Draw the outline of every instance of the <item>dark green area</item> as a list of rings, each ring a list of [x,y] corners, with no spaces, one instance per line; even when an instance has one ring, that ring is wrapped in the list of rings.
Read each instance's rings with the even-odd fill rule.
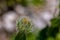
[[[26,36],[24,32],[19,32],[15,38],[15,40],[26,40]]]
[[[55,39],[57,40],[58,38],[56,39],[56,36],[58,32],[60,34],[60,18],[55,18],[50,21],[52,22],[52,26],[50,28],[49,27],[47,27],[41,31],[40,31],[38,38],[37,38],[38,40],[47,40],[47,39],[52,40],[52,39],[55,40]],[[60,37],[59,38],[60,38]],[[60,40],[60,39],[59,39]]]
[[[32,3],[35,5],[45,5],[46,4],[46,0],[32,0]]]

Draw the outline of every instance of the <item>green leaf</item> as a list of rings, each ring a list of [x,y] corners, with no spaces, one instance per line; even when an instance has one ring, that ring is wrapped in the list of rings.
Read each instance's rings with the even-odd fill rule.
[[[56,40],[52,37],[48,37],[47,40]]]
[[[57,33],[56,38],[56,40],[60,40],[60,33]]]
[[[47,33],[48,27],[46,27],[46,28],[39,32],[39,37],[38,35],[37,40],[46,40],[47,36],[48,37]]]
[[[27,6],[27,4],[28,4],[26,0],[22,0],[21,2],[22,6]]]
[[[12,6],[15,5],[15,1],[13,0],[7,0],[7,4],[8,6]]]
[[[32,33],[31,33],[27,35],[27,39],[25,40],[36,40],[36,36]]]
[[[45,5],[46,1],[47,0],[32,0],[32,3],[35,5]]]
[[[26,40],[26,36],[24,32],[19,32],[15,38],[15,40]]]
[[[55,18],[51,20],[52,27],[60,27],[60,18],[58,17],[59,18]]]

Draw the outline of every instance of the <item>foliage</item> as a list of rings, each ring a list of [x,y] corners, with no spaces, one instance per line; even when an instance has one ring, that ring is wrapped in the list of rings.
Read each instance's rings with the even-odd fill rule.
[[[55,40],[60,40],[59,37],[60,39],[60,36],[57,35],[60,35],[60,18],[55,18],[51,20],[52,25],[51,26],[49,29],[48,26],[44,29],[41,31],[40,32],[38,38],[38,40],[53,40],[57,39]]]
[[[12,6],[16,4],[20,4],[24,6],[28,6],[26,5],[28,4],[31,3],[29,4],[40,5],[45,5],[46,1],[44,0],[29,0],[31,1],[25,0],[7,0],[6,2],[8,6]]]
[[[46,1],[47,0],[34,0],[31,2],[35,5],[45,5]]]

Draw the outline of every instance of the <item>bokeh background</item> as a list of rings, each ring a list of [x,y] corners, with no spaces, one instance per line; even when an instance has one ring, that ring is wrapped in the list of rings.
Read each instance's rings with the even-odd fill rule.
[[[0,0],[0,40],[60,40],[60,0]]]

